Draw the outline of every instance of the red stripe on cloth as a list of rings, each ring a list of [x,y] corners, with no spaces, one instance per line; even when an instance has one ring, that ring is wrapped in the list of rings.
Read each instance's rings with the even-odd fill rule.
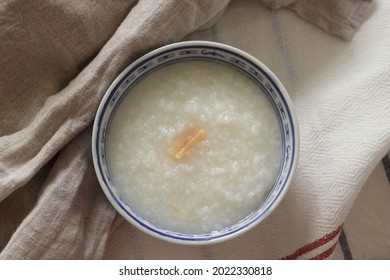
[[[336,241],[335,244],[331,247],[325,251],[320,254],[309,259],[310,260],[323,260],[329,257],[334,251],[336,247],[337,243]]]
[[[282,258],[282,260],[292,260],[296,259],[300,256],[309,252],[319,247],[324,245],[333,239],[340,234],[343,224],[341,224],[338,228],[330,233],[327,234],[321,238],[318,239],[313,242],[306,245],[302,247],[297,250],[292,254]]]

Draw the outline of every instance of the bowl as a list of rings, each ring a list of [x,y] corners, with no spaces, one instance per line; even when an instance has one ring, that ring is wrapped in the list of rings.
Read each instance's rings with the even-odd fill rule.
[[[92,147],[93,162],[98,180],[105,194],[112,205],[127,221],[148,234],[166,241],[183,244],[209,244],[230,239],[255,227],[270,215],[283,199],[290,185],[297,165],[299,150],[299,134],[297,120],[291,99],[279,79],[262,63],[244,51],[228,45],[209,41],[187,41],[167,45],[152,51],[136,60],[115,79],[105,94],[97,111],[93,126]],[[208,81],[203,83],[211,89],[200,104],[191,104],[198,92],[204,92],[203,84],[198,81],[186,83],[185,77],[209,76],[220,72],[219,67],[227,68],[223,82]],[[169,83],[169,75],[175,77],[187,70],[166,70],[183,66],[196,72],[182,75],[176,84],[189,86],[189,93],[168,89],[169,94],[176,92],[177,96],[154,100]],[[228,115],[230,103],[226,103],[211,84],[215,84],[227,91],[234,86],[240,89],[228,98],[238,98],[243,111],[235,115]],[[240,79],[228,71],[234,71],[245,77],[260,94],[268,109],[260,108],[258,104],[242,93]],[[198,112],[199,123],[194,125],[194,114],[190,119],[189,132],[177,132],[185,128],[176,120],[184,118],[180,115],[172,121],[169,116],[175,117],[175,112],[181,108],[187,115],[203,105],[207,110]],[[151,131],[158,131],[157,138],[162,138],[162,144],[177,141],[168,148],[174,158],[166,155],[167,159],[157,158],[167,151],[166,147],[158,151],[144,140]],[[277,143],[278,151],[267,148],[263,151],[259,150],[256,138],[265,143]],[[219,144],[214,161],[207,159],[212,153],[214,137],[227,144]],[[253,155],[255,159],[249,158],[250,165],[234,166],[238,162],[248,163],[248,159],[243,160],[233,159],[241,154]],[[230,132],[229,124],[233,127],[247,127],[249,132]],[[268,110],[272,111],[273,124],[265,115],[260,124],[256,122]],[[220,110],[217,117],[208,118],[206,113],[215,108]],[[208,205],[203,201],[212,196],[211,191],[219,198],[211,198],[216,204]],[[191,209],[189,205],[199,200],[203,203],[201,207]],[[152,209],[156,214],[146,214],[139,209]],[[246,183],[255,185],[256,191],[246,189]],[[172,112],[164,117],[158,114],[166,109]],[[187,98],[184,105],[177,104],[183,95]],[[175,215],[187,224],[174,227],[182,221],[175,221]],[[131,119],[129,125],[115,119]],[[267,172],[271,165],[275,166],[271,177]],[[247,134],[253,134],[254,141],[246,140]],[[121,136],[130,148],[120,141],[115,142]],[[162,120],[163,124],[151,126],[157,120]],[[251,169],[254,176],[242,174]],[[120,167],[129,162],[133,162],[121,171]],[[163,206],[157,205],[156,199],[164,201]],[[222,211],[227,204],[229,216]],[[203,181],[208,184],[206,190],[201,187]],[[191,197],[185,203],[181,195]],[[277,141],[273,138],[270,132],[277,134]],[[149,157],[149,161],[140,166],[144,159]],[[206,225],[208,217],[215,220]],[[146,119],[140,121],[140,115],[146,115]],[[127,127],[138,127],[126,132]],[[253,147],[245,142],[256,142]],[[195,68],[199,65],[208,65],[204,68]],[[152,175],[162,168],[161,174]],[[257,131],[259,127],[265,127],[262,132]],[[155,80],[147,85],[153,75]],[[197,161],[212,162],[207,165]],[[172,122],[172,129],[165,124]],[[214,104],[208,98],[218,100]],[[246,214],[240,210],[247,207]],[[201,124],[208,129],[195,126]],[[144,88],[139,89],[141,84],[146,84]],[[219,121],[213,125],[213,118]],[[257,178],[254,184],[250,178]],[[173,189],[163,193],[174,185]],[[262,186],[267,181],[267,188]],[[184,153],[187,158],[181,159]],[[167,210],[159,208],[167,206]],[[222,164],[223,168],[215,165]],[[149,109],[156,104],[156,108]]]

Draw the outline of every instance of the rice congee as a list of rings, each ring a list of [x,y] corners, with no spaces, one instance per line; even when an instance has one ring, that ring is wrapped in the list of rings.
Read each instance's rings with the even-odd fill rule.
[[[130,93],[126,95],[117,109],[111,121],[108,139],[107,153],[110,171],[121,194],[133,209],[146,219],[164,228],[174,231],[190,233],[205,233],[219,230],[237,223],[258,208],[270,191],[278,174],[281,160],[281,138],[278,120],[270,101],[255,83],[239,71],[221,63],[202,61],[185,61],[166,66],[152,73],[135,86]]]

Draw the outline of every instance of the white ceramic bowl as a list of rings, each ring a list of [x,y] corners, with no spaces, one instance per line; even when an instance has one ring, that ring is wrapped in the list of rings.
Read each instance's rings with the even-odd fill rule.
[[[189,41],[168,45],[152,51],[138,59],[124,70],[115,80],[107,91],[98,109],[93,128],[92,145],[93,160],[97,176],[101,186],[107,197],[116,210],[128,221],[140,229],[151,235],[168,241],[185,244],[207,244],[229,239],[254,227],[266,218],[277,206],[285,195],[290,184],[297,165],[299,149],[299,137],[298,124],[291,99],[280,81],[268,68],[252,56],[239,49],[223,44],[205,41]],[[131,92],[132,87],[152,72],[156,71],[167,65],[186,60],[206,60],[225,64],[235,68],[250,77],[267,96],[273,106],[278,118],[282,140],[282,157],[279,172],[270,193],[259,207],[243,220],[227,228],[209,233],[196,234],[172,231],[161,227],[145,219],[130,206],[122,196],[116,185],[108,165],[106,151],[108,134],[110,130],[110,122],[116,109],[125,95]]]

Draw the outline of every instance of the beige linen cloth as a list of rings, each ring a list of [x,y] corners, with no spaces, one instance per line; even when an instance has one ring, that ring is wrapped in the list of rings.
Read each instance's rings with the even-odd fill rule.
[[[216,22],[229,4],[228,0],[211,1],[151,0],[130,1],[126,0],[109,1],[63,0],[6,0],[0,2],[0,213],[0,259],[98,259],[103,257],[106,243],[116,213],[106,199],[97,182],[91,159],[91,125],[99,102],[109,85],[120,72],[136,58],[154,48],[180,40],[193,31],[209,27]],[[362,176],[349,182],[355,174],[335,173],[336,179],[347,192],[347,200],[344,205],[336,193],[309,193],[313,196],[325,195],[329,206],[329,226],[325,228],[309,227],[317,212],[310,211],[310,198],[306,198],[302,189],[313,183],[311,179],[324,170],[307,150],[317,148],[322,131],[318,131],[317,135],[306,132],[302,127],[302,154],[297,176],[289,193],[295,192],[298,196],[287,197],[288,203],[268,219],[270,223],[280,223],[278,216],[284,216],[291,220],[297,219],[296,228],[276,226],[277,232],[268,227],[268,239],[258,235],[259,241],[270,245],[263,258],[277,258],[301,256],[300,252],[324,242],[321,238],[338,235],[341,227],[337,215],[342,212],[342,219],[358,193],[359,187],[349,191],[350,183],[363,181],[371,170],[364,167],[363,162],[353,163],[355,172],[364,171]],[[354,0],[325,0],[269,1],[262,1],[271,8],[288,7],[307,20],[348,41],[362,22],[363,16],[372,1]],[[371,155],[371,160],[379,160],[381,153],[389,149],[389,133],[384,134],[383,129],[376,131],[379,137],[376,143],[367,143],[363,156]],[[309,109],[313,121],[325,125],[330,121],[336,122],[336,129],[342,129],[343,122],[337,123],[337,117],[321,111],[316,115]],[[300,197],[308,201],[308,216],[294,217],[293,204],[301,204]],[[297,232],[304,229],[305,235],[290,235],[289,231]],[[139,252],[143,250],[135,241],[133,250]],[[145,253],[139,253],[142,258],[156,257]],[[150,238],[137,231],[138,238]],[[240,1],[231,1],[238,6]],[[295,99],[300,100],[297,93]]]

